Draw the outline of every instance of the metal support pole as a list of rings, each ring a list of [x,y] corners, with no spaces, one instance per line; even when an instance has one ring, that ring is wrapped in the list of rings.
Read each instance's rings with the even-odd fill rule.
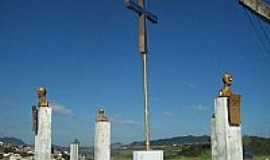
[[[147,60],[147,54],[145,53],[146,54],[142,54],[143,68],[143,80],[144,96],[144,130],[145,142],[145,146],[147,151],[151,149],[150,146],[150,134],[149,115],[149,111],[148,94],[148,81]]]

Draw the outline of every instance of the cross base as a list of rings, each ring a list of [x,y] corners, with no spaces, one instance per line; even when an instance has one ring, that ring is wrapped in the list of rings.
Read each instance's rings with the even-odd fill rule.
[[[162,150],[158,150],[154,151],[134,151],[133,154],[133,160],[162,160],[164,159],[163,152]]]

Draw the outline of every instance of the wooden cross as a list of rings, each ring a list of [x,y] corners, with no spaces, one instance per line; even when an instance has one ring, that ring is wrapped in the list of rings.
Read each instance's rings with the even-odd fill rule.
[[[246,7],[250,10],[257,15],[258,15],[264,20],[269,23],[270,23],[270,5],[265,2],[263,1],[265,0],[239,0],[239,3],[245,7]]]
[[[158,23],[158,19],[157,16],[150,12],[146,10],[145,9],[145,1],[143,0],[139,0],[139,4],[137,4],[134,2],[130,0],[125,0],[125,3],[126,7],[132,10],[139,15],[139,47],[140,51],[142,54],[146,54],[148,50],[147,47],[147,38],[146,25],[145,20],[146,18],[151,22],[155,24]]]
[[[148,76],[147,69],[147,54],[148,50],[147,45],[147,39],[146,24],[145,20],[147,19],[151,22],[156,24],[158,22],[157,20],[157,16],[156,16],[150,12],[145,9],[145,1],[143,0],[138,0],[140,4],[137,4],[130,0],[125,0],[125,4],[127,8],[132,10],[139,15],[139,48],[141,55],[142,53],[143,67],[143,77],[144,97],[144,130],[145,142],[145,146],[147,151],[151,149],[150,146],[150,135],[149,118],[148,91],[148,81],[147,74]]]

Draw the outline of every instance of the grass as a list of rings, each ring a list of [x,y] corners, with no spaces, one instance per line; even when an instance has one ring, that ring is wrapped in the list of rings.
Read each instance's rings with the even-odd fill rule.
[[[165,151],[165,160],[211,160],[211,156],[210,151],[206,151],[201,154],[200,156],[196,157],[190,157],[178,156],[170,152]],[[132,160],[132,151],[130,150],[127,150],[123,151],[119,151],[115,153],[114,154],[112,160]],[[269,156],[256,156],[252,159],[255,160],[270,160],[270,153]]]
[[[268,160],[266,159],[270,160],[270,155],[268,156],[258,156],[253,159],[255,160]]]
[[[203,157],[179,157],[170,159],[166,158],[164,159],[167,160],[211,160],[211,158],[209,157],[205,157],[201,156]],[[267,160],[268,157],[268,160],[270,160],[270,155],[268,156],[260,156],[254,157],[254,159],[252,160]],[[129,157],[114,157],[113,160],[132,160],[132,156],[127,156]]]

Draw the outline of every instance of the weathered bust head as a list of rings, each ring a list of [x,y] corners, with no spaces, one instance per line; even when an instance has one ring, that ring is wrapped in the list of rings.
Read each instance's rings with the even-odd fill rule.
[[[223,89],[220,90],[219,95],[221,97],[228,97],[232,96],[232,92],[230,86],[232,86],[233,79],[231,74],[227,73],[225,73],[223,77],[223,81],[224,85]]]
[[[104,109],[101,108],[97,110],[97,119],[95,120],[100,121],[108,121],[108,118],[106,117]]]
[[[47,91],[45,87],[39,87],[37,90],[37,95],[39,99],[39,101],[38,106],[41,107],[48,107],[49,106],[48,102],[46,98]]]
[[[231,86],[233,81],[232,75],[228,74],[230,73],[225,73],[223,79],[223,81],[224,85]]]
[[[37,94],[39,98],[44,97],[46,97],[46,94],[47,92],[45,87],[39,87],[37,90]]]

